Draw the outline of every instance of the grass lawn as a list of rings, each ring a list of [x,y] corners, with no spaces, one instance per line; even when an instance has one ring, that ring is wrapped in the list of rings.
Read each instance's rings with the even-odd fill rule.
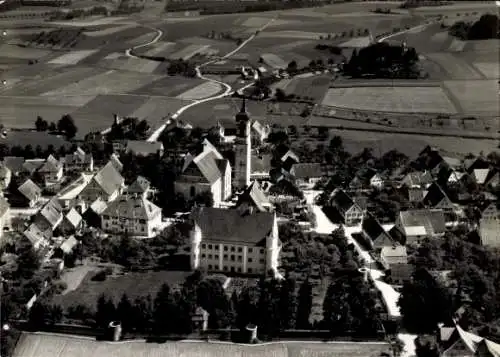
[[[123,293],[126,293],[131,300],[141,296],[146,296],[150,293],[153,299],[163,283],[168,283],[173,288],[178,286],[184,282],[185,278],[191,274],[191,272],[163,271],[154,272],[154,271],[142,273],[128,273],[122,276],[108,277],[105,281],[101,282],[91,280],[93,274],[87,274],[81,283],[75,290],[67,292],[65,295],[59,295],[54,297],[54,302],[61,305],[65,309],[72,305],[83,304],[90,308],[94,308],[100,295],[104,293],[118,303]]]

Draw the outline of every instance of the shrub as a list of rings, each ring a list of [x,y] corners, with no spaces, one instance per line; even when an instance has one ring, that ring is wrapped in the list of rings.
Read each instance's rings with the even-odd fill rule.
[[[101,270],[94,275],[91,279],[93,281],[102,281],[106,280],[107,276],[112,274],[112,268],[108,267],[106,268]]]

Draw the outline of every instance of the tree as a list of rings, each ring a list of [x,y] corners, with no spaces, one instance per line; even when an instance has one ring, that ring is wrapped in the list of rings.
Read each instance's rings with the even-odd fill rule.
[[[63,310],[61,306],[57,304],[52,304],[54,305],[49,306],[47,310],[47,318],[49,323],[52,324],[60,323],[62,321],[63,315]]]
[[[41,301],[35,301],[30,310],[29,309],[28,321],[31,327],[38,329],[44,326],[45,326],[45,320],[48,314],[48,310],[49,308],[46,304]]]
[[[285,100],[286,98],[286,94],[283,89],[279,88],[277,88],[275,92],[275,96],[277,101],[281,102]]]
[[[117,306],[116,313],[116,319],[121,321],[122,327],[124,331],[129,331],[135,323],[133,319],[133,310],[132,305],[125,292],[122,296],[120,301]]]
[[[205,279],[198,284],[197,291],[197,304],[207,311],[209,314],[209,326],[212,328],[223,328],[229,326],[232,320],[231,309],[231,305],[220,280],[212,279]]]
[[[243,329],[250,323],[257,324],[259,316],[258,309],[259,299],[260,293],[259,289],[255,286],[249,286],[244,288],[240,295],[238,299],[237,306],[237,314],[236,323],[239,328]]]
[[[312,309],[312,285],[307,278],[302,284],[299,290],[298,297],[298,301],[296,323],[296,329],[309,329],[310,325],[309,320]]]
[[[153,304],[152,299],[150,295],[144,297],[137,297],[134,301],[130,318],[136,328],[137,331],[145,332],[149,330],[153,317]]]
[[[70,139],[74,138],[78,130],[75,124],[73,119],[70,114],[66,114],[61,117],[57,124],[57,130],[65,134],[68,139]]]
[[[30,279],[39,268],[41,264],[40,259],[33,248],[29,247],[28,249],[23,250],[20,254],[17,259],[17,266],[16,275],[25,279]]]
[[[433,336],[423,335],[419,335],[415,340],[415,352],[417,357],[439,357],[441,354],[437,342]]]
[[[156,332],[162,332],[166,333],[173,332],[176,326],[178,317],[177,308],[173,295],[168,284],[164,283],[161,287],[156,296],[154,300],[153,314],[153,318],[154,328]],[[169,316],[169,319],[164,317]]]
[[[293,60],[288,64],[287,69],[290,72],[296,72],[298,68],[297,63],[295,60]]]
[[[50,122],[48,127],[48,131],[53,132],[55,132],[57,129],[57,127],[55,123],[54,122]]]
[[[37,131],[45,131],[48,129],[48,125],[47,121],[44,120],[41,116],[37,116],[37,118],[35,122],[35,127]]]
[[[112,300],[105,295],[101,294],[97,302],[96,314],[95,318],[97,326],[103,328],[107,327],[111,321],[115,320],[116,314],[116,309],[114,304]]]
[[[280,309],[281,327],[284,329],[290,329],[294,328],[296,324],[297,304],[297,300],[296,285],[295,280],[287,276],[282,282],[280,289],[279,305],[281,310]]]

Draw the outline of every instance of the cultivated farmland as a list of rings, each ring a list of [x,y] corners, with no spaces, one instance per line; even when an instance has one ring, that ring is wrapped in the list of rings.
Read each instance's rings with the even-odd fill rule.
[[[460,104],[463,109],[463,111],[469,114],[488,114],[498,115],[500,111],[498,95],[499,88],[497,80],[466,80],[460,81],[445,81],[443,85],[447,88]]]
[[[69,53],[62,55],[51,60],[47,63],[53,64],[72,65],[76,64],[85,58],[98,51],[96,50],[82,50],[78,51],[73,51]]]
[[[456,109],[441,88],[437,87],[357,87],[355,88],[330,88],[327,93],[322,103],[322,105],[345,108],[354,108],[362,110],[369,110],[393,112],[422,113],[456,113]]]
[[[221,91],[221,87],[218,83],[212,82],[206,82],[199,85],[177,96],[177,98],[185,100],[193,100],[202,99],[213,96]]]

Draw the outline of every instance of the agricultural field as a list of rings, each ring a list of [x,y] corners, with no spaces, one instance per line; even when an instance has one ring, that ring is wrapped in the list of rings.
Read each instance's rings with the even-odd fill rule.
[[[184,100],[195,100],[202,99],[213,96],[221,92],[222,88],[220,84],[213,82],[206,82],[199,85],[177,96],[176,98]]]
[[[79,51],[73,51],[60,56],[53,59],[48,62],[50,64],[73,65],[75,65],[85,58],[96,52],[98,50],[81,50]]]
[[[437,87],[357,87],[353,88],[330,88],[321,104],[328,106],[344,108],[354,108],[362,110],[368,110],[409,113],[457,113],[452,103],[441,88]]]
[[[463,110],[465,112],[469,114],[487,114],[489,113],[498,116],[500,112],[499,91],[498,80],[455,80],[453,81],[445,81],[444,86],[459,103]]]
[[[158,79],[140,87],[132,91],[131,93],[141,95],[149,95],[160,96],[175,97],[201,84],[206,83],[202,80],[197,78],[185,78],[177,76],[163,76]]]

